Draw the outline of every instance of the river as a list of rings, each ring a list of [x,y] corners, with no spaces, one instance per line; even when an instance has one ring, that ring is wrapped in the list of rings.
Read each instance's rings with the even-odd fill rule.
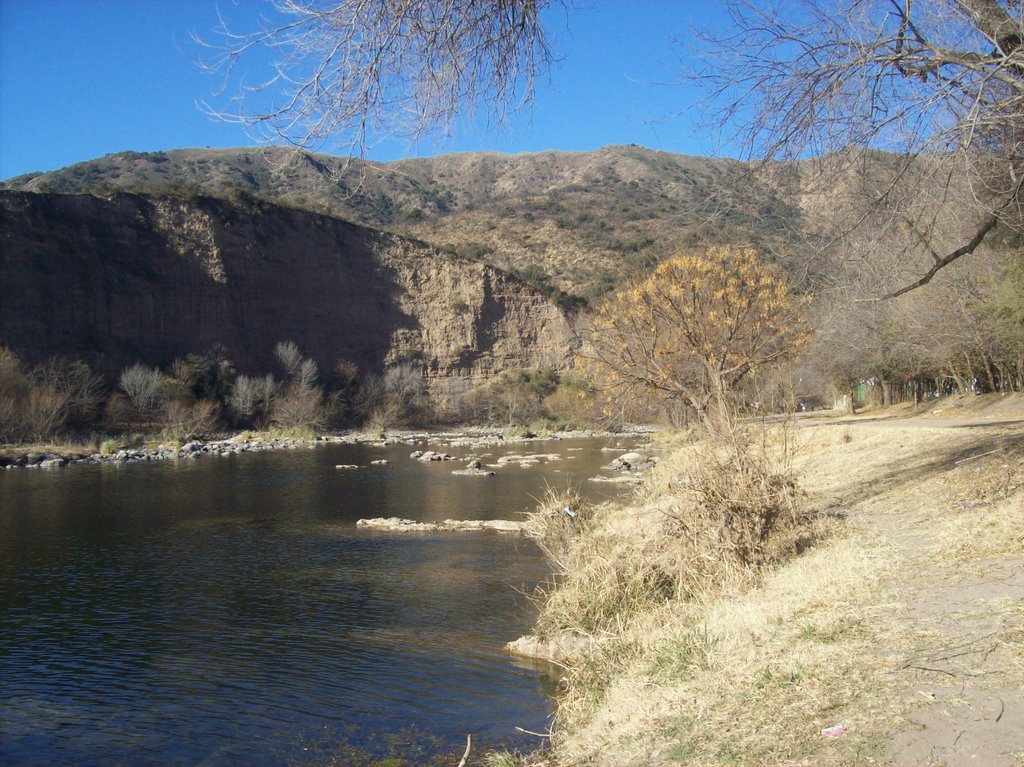
[[[510,452],[557,453],[561,458],[529,468],[505,466],[493,477],[452,476],[458,462],[424,463],[410,459],[410,446],[332,445],[306,449],[124,465],[74,466],[55,471],[15,470],[0,473],[0,764],[304,765],[359,764],[394,756],[421,765],[437,754],[460,754],[470,732],[478,747],[535,748],[541,741],[516,729],[544,732],[551,710],[552,679],[503,652],[504,643],[528,631],[535,616],[528,595],[550,572],[535,546],[521,537],[482,533],[377,533],[355,527],[360,517],[397,516],[421,520],[511,518],[533,506],[546,487],[581,483],[613,455],[599,450],[616,440],[562,440],[483,448],[486,462]],[[584,490],[596,498],[614,493],[612,486],[583,482]],[[464,458],[469,449],[441,448]]]

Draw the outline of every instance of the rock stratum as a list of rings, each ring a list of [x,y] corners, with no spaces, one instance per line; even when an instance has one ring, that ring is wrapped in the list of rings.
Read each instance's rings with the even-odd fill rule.
[[[274,369],[273,347],[280,341],[293,341],[325,371],[344,358],[369,371],[404,361],[417,364],[432,382],[456,378],[485,378],[512,367],[566,366],[576,345],[571,316],[535,288],[492,266],[442,253],[419,242],[305,211],[254,200],[236,202],[206,197],[167,197],[120,193],[109,197],[0,191],[0,342],[29,360],[59,355],[82,359],[109,374],[137,361],[164,367],[177,358],[223,345],[240,373],[263,373]]]

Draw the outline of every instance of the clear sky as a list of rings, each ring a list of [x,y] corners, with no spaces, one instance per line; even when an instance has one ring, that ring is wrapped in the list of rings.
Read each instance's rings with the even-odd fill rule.
[[[221,79],[202,71],[195,61],[203,52],[193,41],[192,33],[209,38],[218,21],[218,0],[0,0],[0,178],[36,171],[50,170],[122,150],[151,151],[187,147],[225,147],[255,145],[244,127],[213,121],[196,104],[212,100]],[[655,149],[691,154],[723,154],[718,138],[702,128],[695,89],[677,85],[686,50],[672,44],[672,37],[689,38],[693,28],[719,24],[717,3],[698,0],[576,0],[574,8],[548,15],[554,50],[560,57],[548,80],[539,84],[535,107],[512,118],[507,128],[497,131],[461,122],[452,141],[410,147],[403,143],[383,141],[370,148],[369,159],[390,160],[405,156],[476,150],[515,152],[548,150],[583,151],[610,144],[636,143]],[[254,28],[259,13],[269,11],[269,0],[219,0],[224,13]]]

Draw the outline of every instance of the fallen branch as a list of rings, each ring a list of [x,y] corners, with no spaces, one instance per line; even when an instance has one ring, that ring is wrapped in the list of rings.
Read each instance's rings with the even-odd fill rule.
[[[471,734],[467,734],[467,743],[465,751],[457,767],[465,767],[469,754],[470,754],[472,741],[471,740]]]
[[[544,738],[551,738],[551,734],[540,733],[532,731],[516,726],[514,729],[522,733],[527,734],[533,736]]]

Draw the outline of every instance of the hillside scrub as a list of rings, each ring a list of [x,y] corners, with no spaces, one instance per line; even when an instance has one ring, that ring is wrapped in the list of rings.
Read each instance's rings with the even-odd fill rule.
[[[549,752],[505,763],[607,766],[777,764],[837,765],[922,764],[932,755],[977,755],[977,763],[1015,765],[1024,751],[1024,732],[998,720],[987,702],[998,694],[1009,712],[1024,703],[1024,647],[1020,633],[1024,582],[1011,574],[1024,563],[1024,441],[1014,428],[934,429],[851,421],[765,434],[766,455],[788,455],[791,462],[769,464],[789,479],[800,476],[796,523],[773,528],[763,564],[741,567],[728,538],[708,529],[696,548],[674,525],[682,509],[712,508],[699,476],[702,464],[722,448],[691,442],[665,456],[631,503],[593,507],[571,519],[563,510],[577,501],[551,496],[531,518],[532,528],[555,563],[556,581],[543,596],[537,633],[561,651],[563,686]],[[704,571],[688,587],[685,573]]]

